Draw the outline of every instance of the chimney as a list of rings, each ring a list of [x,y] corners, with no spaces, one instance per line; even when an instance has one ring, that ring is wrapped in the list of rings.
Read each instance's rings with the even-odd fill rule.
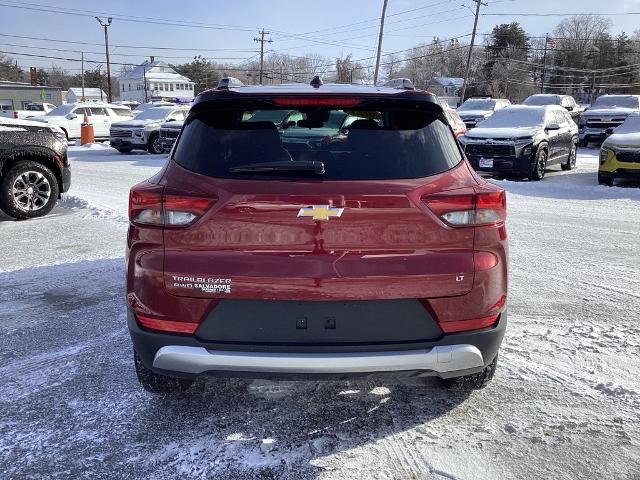
[[[150,56],[150,63],[153,63],[155,61],[155,57],[154,56]]]

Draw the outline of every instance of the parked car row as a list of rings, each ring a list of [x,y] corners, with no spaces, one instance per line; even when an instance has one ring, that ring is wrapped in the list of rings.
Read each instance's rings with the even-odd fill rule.
[[[86,115],[94,129],[95,138],[108,138],[111,124],[133,116],[131,109],[127,106],[123,105],[95,102],[87,102],[85,103],[63,104],[45,114],[32,117],[29,119],[36,121],[60,127],[68,139],[75,139],[80,138],[81,125]]]
[[[637,177],[640,172],[640,124],[638,118],[640,114],[640,95],[603,95],[596,100],[593,105],[585,109],[579,106],[571,96],[565,95],[537,94],[529,97],[520,105],[505,105],[505,100],[485,98],[470,98],[457,109],[468,128],[466,133],[459,137],[467,156],[475,169],[481,172],[510,175],[537,180],[543,179],[547,166],[560,165],[563,170],[571,170],[575,167],[577,146],[587,146],[590,142],[603,141],[600,160],[599,184],[612,184],[615,178]]]

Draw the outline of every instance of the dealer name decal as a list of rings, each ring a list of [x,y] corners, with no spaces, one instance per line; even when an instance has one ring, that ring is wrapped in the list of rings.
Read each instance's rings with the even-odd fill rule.
[[[173,282],[173,287],[199,290],[206,293],[231,293],[231,286],[232,282],[231,279],[206,277],[182,276],[172,276]]]

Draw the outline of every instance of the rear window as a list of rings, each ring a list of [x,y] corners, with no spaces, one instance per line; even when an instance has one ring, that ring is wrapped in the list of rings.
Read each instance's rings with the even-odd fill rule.
[[[228,109],[201,112],[188,119],[174,153],[174,160],[186,169],[212,177],[249,179],[312,178],[331,180],[363,180],[417,178],[433,175],[449,169],[461,161],[461,154],[449,127],[433,112],[394,109],[390,110],[370,109],[357,111],[320,108],[287,111]],[[236,171],[240,167],[269,162],[286,162],[276,171]],[[322,162],[324,173],[295,170],[285,171],[287,166],[303,162]],[[281,123],[285,118],[298,120]]]

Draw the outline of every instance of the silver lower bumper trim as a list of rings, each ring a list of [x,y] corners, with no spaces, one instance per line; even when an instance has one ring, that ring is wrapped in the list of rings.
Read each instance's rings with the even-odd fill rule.
[[[430,349],[380,352],[302,353],[246,352],[208,350],[201,347],[175,346],[165,346],[159,349],[154,358],[153,367],[164,370],[192,374],[200,374],[209,371],[222,371],[309,374],[331,374],[404,371],[413,370],[421,370],[435,374],[446,374],[450,372],[462,371],[482,368],[484,364],[483,356],[477,347],[466,344],[460,345],[437,346]]]

